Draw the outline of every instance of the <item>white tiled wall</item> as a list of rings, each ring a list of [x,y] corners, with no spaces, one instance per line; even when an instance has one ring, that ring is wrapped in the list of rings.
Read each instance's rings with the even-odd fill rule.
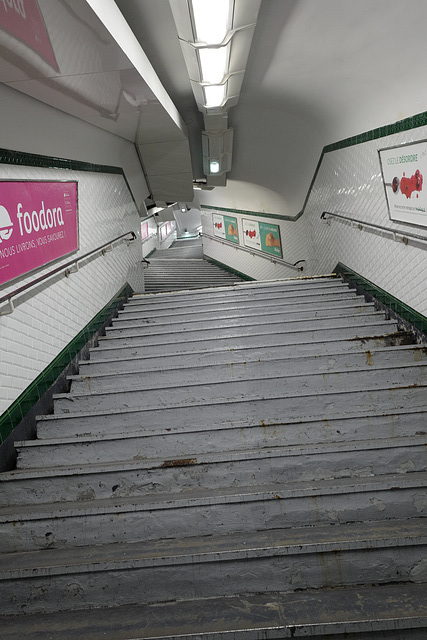
[[[141,260],[140,219],[130,192],[123,177],[117,174],[92,173],[80,171],[49,169],[0,165],[0,179],[77,180],[79,195],[79,232],[80,248],[77,255],[82,255],[124,233],[133,230],[138,236],[138,240],[128,246],[123,242],[111,252],[80,265],[80,270],[68,278],[63,276],[56,278],[47,286],[40,287],[35,295],[27,294],[15,299],[16,310],[11,315],[0,317],[0,415],[93,317],[101,309],[106,305],[128,280],[135,277],[135,267]],[[2,289],[2,295],[33,279],[34,275],[21,279]],[[37,277],[61,264],[60,260],[37,272]],[[61,261],[68,262],[69,256]]]
[[[427,316],[427,250],[412,244],[408,245],[337,222],[326,223],[319,218],[323,211],[335,212],[400,231],[411,231],[427,237],[427,228],[414,228],[408,225],[391,222],[389,218],[379,161],[378,149],[399,145],[427,138],[427,126],[381,138],[335,151],[325,153],[303,215],[294,222],[271,219],[272,223],[280,225],[284,259],[290,262],[306,259],[303,275],[310,275],[331,273],[339,261],[421,313]],[[259,280],[281,277],[292,277],[299,275],[283,267],[275,267],[265,259],[257,256],[248,256],[234,248],[204,238],[204,248],[205,254]],[[205,209],[202,216],[203,230],[213,236],[212,217],[214,211]],[[230,212],[239,219],[244,216]]]
[[[240,251],[238,247],[222,243],[204,236],[203,241],[204,254],[245,274],[257,280],[269,280],[281,278],[299,277],[311,271],[311,266],[313,259],[313,248],[309,242],[310,238],[305,219],[298,222],[298,223],[263,217],[259,221],[279,225],[282,245],[283,260],[294,265],[297,261],[304,260],[303,267],[304,271],[300,272],[271,260],[271,256],[262,257],[258,253],[250,254],[244,251]],[[212,218],[215,213],[221,214],[225,212],[206,209],[202,209],[202,225],[204,234],[214,236]],[[242,219],[248,219],[248,214],[229,212],[231,216],[236,217],[238,221],[239,245],[244,246],[242,229],[243,229]]]
[[[382,138],[325,154],[304,215],[308,218],[311,229],[317,272],[327,272],[334,268],[337,263],[341,262],[424,315],[427,315],[427,289],[425,285],[427,273],[427,244],[424,249],[411,243],[407,245],[389,238],[352,227],[345,223],[333,222],[329,225],[319,219],[322,211],[331,211],[396,230],[416,233],[427,238],[427,228],[418,227],[392,222],[389,217],[380,168],[378,149],[385,148],[427,138],[427,128],[423,127]]]

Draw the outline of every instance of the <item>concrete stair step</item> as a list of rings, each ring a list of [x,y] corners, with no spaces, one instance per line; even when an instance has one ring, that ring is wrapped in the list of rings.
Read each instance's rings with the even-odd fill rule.
[[[255,317],[261,312],[267,316],[280,314],[289,318],[298,318],[304,313],[317,317],[321,316],[333,310],[335,314],[342,315],[349,313],[362,313],[374,310],[374,305],[350,298],[338,302],[331,296],[331,301],[322,301],[322,306],[303,303],[290,305],[285,303],[278,304],[267,307],[260,305],[256,306],[246,305],[237,305],[233,308],[220,306],[216,309],[191,311],[183,309],[173,313],[174,323],[182,323],[205,320],[211,320],[214,311],[216,320]],[[117,318],[113,319],[113,324],[116,328],[131,326],[138,323],[159,326],[166,324],[170,325],[170,319],[163,313],[157,313],[153,311],[145,312],[142,309],[138,311],[120,311]]]
[[[223,363],[209,363],[203,365],[161,369],[155,372],[146,369],[146,360],[138,359],[129,361],[127,370],[111,371],[111,366],[105,374],[102,370],[98,373],[96,363],[91,367],[80,367],[81,373],[67,378],[71,383],[71,393],[91,392],[142,387],[149,388],[164,388],[177,385],[189,385],[199,383],[226,382],[249,379],[253,377],[260,379],[271,376],[296,375],[361,370],[368,368],[379,369],[391,366],[396,367],[407,366],[415,362],[427,362],[427,350],[423,347],[414,345],[412,349],[400,347],[350,353],[340,353],[324,355],[281,358],[273,357],[266,360],[255,359],[250,356],[243,362],[233,362],[230,354],[228,361],[224,359]]]
[[[3,640],[20,640],[26,636],[35,640],[47,640],[53,629],[62,640],[100,640],[145,640],[152,637],[161,640],[230,640],[274,640],[303,637],[330,640],[366,640],[370,638],[396,640],[426,640],[427,612],[422,585],[401,582],[401,584],[347,587],[339,589],[312,589],[291,593],[244,594],[226,598],[208,598],[148,605],[130,605],[105,609],[88,609],[81,611],[1,617]]]
[[[249,344],[259,344],[263,336],[268,336],[268,344],[289,344],[294,345],[304,342],[332,340],[342,337],[363,339],[380,336],[392,336],[398,331],[397,324],[391,321],[376,321],[370,323],[359,317],[355,320],[341,319],[334,321],[330,319],[322,320],[314,320],[309,324],[282,323],[258,325],[241,327],[210,329],[184,333],[163,332],[134,334],[129,336],[101,337],[98,344],[103,348],[126,347],[135,347],[143,345],[145,353],[150,354],[164,350],[166,345],[174,345],[174,349],[187,350],[211,349],[224,347],[233,348],[240,347]]]
[[[55,414],[114,409],[123,409],[139,408],[150,409],[165,406],[187,406],[192,403],[209,402],[217,400],[260,399],[277,399],[298,396],[302,391],[306,396],[311,394],[352,391],[372,391],[379,389],[416,386],[427,387],[427,366],[421,362],[405,365],[374,368],[368,365],[358,371],[346,370],[318,373],[301,372],[296,374],[290,371],[271,373],[264,369],[265,377],[256,377],[256,372],[239,380],[231,379],[224,381],[207,381],[202,384],[195,382],[178,384],[174,386],[170,383],[163,386],[135,385],[130,390],[127,386],[97,391],[93,390],[53,395]]]
[[[370,477],[343,478],[247,487],[242,486],[218,489],[199,489],[179,494],[163,493],[147,494],[143,496],[121,497],[111,486],[112,494],[109,499],[93,500],[82,494],[73,503],[67,495],[62,503],[34,504],[29,493],[26,504],[0,507],[0,545],[4,553],[41,549],[79,547],[83,546],[170,538],[177,539],[197,536],[228,535],[239,532],[300,527],[358,522],[387,521],[425,517],[427,512],[427,477],[425,473],[415,472],[403,474],[392,474]]]
[[[342,590],[309,590],[303,593],[291,594],[283,593],[225,598],[200,599],[177,603],[168,603],[143,606],[133,605],[113,608],[106,610],[87,610],[83,616],[77,612],[73,614],[52,614],[25,616],[18,619],[3,618],[7,626],[5,640],[16,640],[30,631],[34,640],[47,637],[45,633],[52,627],[57,628],[65,640],[83,637],[88,640],[97,640],[97,628],[107,640],[141,640],[149,637],[169,639],[193,640],[194,624],[199,631],[197,637],[201,640],[225,640],[231,637],[241,640],[257,640],[261,637],[269,640],[304,636],[314,638],[326,637],[330,640],[343,640],[351,635],[354,640],[366,640],[373,630],[376,639],[389,638],[396,640],[423,640],[425,636],[425,608],[422,598],[422,590],[419,585],[402,584],[400,588],[393,585],[388,586],[347,588]],[[352,615],[352,605],[357,600],[361,610]],[[324,610],[331,613],[325,620]]]
[[[194,425],[216,426],[222,424],[241,426],[281,424],[284,420],[288,422],[316,419],[320,416],[325,420],[349,417],[363,409],[364,413],[376,412],[380,407],[385,413],[409,407],[425,410],[427,406],[426,388],[413,383],[407,386],[372,390],[334,392],[282,397],[257,398],[248,399],[244,397],[230,401],[218,399],[207,402],[200,400],[185,406],[173,406],[167,404],[167,394],[163,408],[133,408],[92,411],[75,413],[40,416],[37,423],[37,435],[41,439],[55,437],[60,433],[69,436],[80,434],[90,435],[103,433],[107,435],[125,430],[135,431],[146,425],[153,429],[166,429],[173,425],[178,428]]]
[[[215,315],[207,319],[200,319],[197,314],[193,314],[193,320],[179,320],[174,317],[172,325],[165,320],[161,323],[154,322],[149,319],[118,321],[113,321],[112,327],[106,327],[106,336],[119,332],[122,336],[134,333],[160,331],[186,332],[203,329],[217,329],[219,324],[224,327],[244,326],[268,322],[269,324],[280,323],[286,323],[309,322],[314,319],[322,320],[327,318],[336,319],[343,319],[348,317],[368,319],[372,322],[378,319],[384,320],[384,314],[376,311],[373,306],[369,307],[362,306],[357,308],[325,309],[314,310],[310,309],[297,313],[290,313],[282,311],[278,313],[266,313],[259,311],[257,316],[253,315],[245,315],[219,318]]]
[[[152,297],[148,296],[144,305],[141,301],[138,305],[125,304],[118,317],[122,319],[137,317],[156,318],[160,321],[164,320],[165,315],[173,313],[174,317],[183,319],[188,318],[192,319],[195,313],[211,317],[213,312],[219,315],[230,313],[238,314],[244,311],[255,313],[261,309],[274,311],[283,309],[296,310],[326,306],[330,308],[338,308],[342,305],[365,305],[364,299],[349,290],[339,293],[318,294],[292,299],[279,296],[268,300],[267,306],[265,298],[259,297],[255,299],[250,297],[235,301],[219,300],[216,294],[217,290],[211,294],[215,300],[211,300],[206,295],[200,300],[200,294],[192,299],[187,294],[182,301],[179,296],[171,301],[163,301],[163,293],[159,302],[152,301]]]
[[[46,468],[50,466],[68,466],[74,464],[89,464],[113,462],[119,460],[128,460],[156,458],[162,453],[164,457],[171,459],[185,459],[191,450],[191,457],[207,453],[282,446],[298,446],[320,443],[339,443],[356,438],[360,441],[369,441],[373,434],[380,439],[390,439],[427,435],[426,412],[408,408],[397,412],[355,416],[350,418],[322,421],[314,420],[303,423],[284,423],[270,426],[262,425],[242,428],[219,424],[215,429],[196,425],[184,428],[176,428],[172,425],[164,431],[152,430],[147,426],[139,431],[122,431],[107,437],[103,434],[90,436],[60,437],[45,440],[15,441],[18,456],[17,469]]]
[[[238,336],[250,336],[268,333],[281,332],[285,333],[328,329],[336,327],[377,327],[380,332],[384,327],[387,332],[397,331],[397,322],[385,320],[383,312],[374,312],[366,314],[347,314],[343,317],[333,312],[323,317],[315,317],[312,313],[298,320],[289,319],[281,314],[269,316],[262,316],[262,314],[257,318],[247,318],[244,323],[239,319],[233,319],[219,323],[215,320],[195,321],[189,324],[171,322],[170,326],[164,325],[155,328],[150,325],[119,328],[114,326],[106,328],[106,336],[99,339],[100,344],[105,341],[117,345],[119,339],[123,339],[123,344],[138,340],[140,336],[146,339],[147,344],[151,344],[151,340],[157,340],[161,337],[164,343],[191,340],[199,340],[205,337],[232,338]]]
[[[234,304],[241,302],[257,301],[281,300],[285,299],[306,300],[312,295],[334,294],[338,296],[351,294],[355,295],[354,290],[350,289],[348,285],[336,279],[332,280],[306,283],[301,287],[301,281],[286,281],[238,283],[233,286],[227,286],[222,289],[217,287],[214,292],[202,288],[198,291],[188,291],[183,290],[167,293],[136,294],[126,303],[125,308],[152,307],[157,308],[166,304],[168,309],[172,309],[177,305],[181,307],[187,304],[188,306],[201,304],[214,305],[230,302]]]
[[[53,549],[45,551],[9,554],[3,555],[0,571],[0,594],[3,615],[16,613],[16,600],[21,603],[20,610],[28,614],[133,604],[144,604],[177,600],[238,595],[242,587],[241,577],[245,574],[244,589],[246,594],[266,593],[280,591],[292,592],[308,588],[343,587],[355,584],[390,584],[396,582],[420,582],[427,571],[423,562],[427,541],[426,519],[388,521],[284,529],[220,536],[191,537],[180,540],[168,540],[84,547],[75,550]]]
[[[160,369],[169,368],[201,366],[205,364],[242,363],[249,361],[272,360],[279,358],[286,358],[346,353],[351,353],[363,351],[367,354],[377,349],[402,348],[412,349],[415,345],[413,333],[399,331],[389,335],[355,338],[349,330],[341,331],[337,330],[341,337],[334,339],[331,335],[319,342],[316,333],[311,335],[312,341],[300,341],[295,344],[280,344],[281,334],[273,334],[274,341],[273,345],[268,335],[252,338],[249,344],[230,347],[225,344],[221,348],[210,341],[208,347],[185,351],[182,344],[177,354],[172,344],[157,353],[147,354],[145,349],[140,346],[135,349],[126,347],[122,356],[120,347],[109,349],[98,347],[90,349],[90,359],[79,363],[80,371],[83,375],[94,367],[101,372],[111,372],[111,362],[118,371],[130,369],[136,362],[139,368],[142,364],[147,371],[156,371]]]
[[[192,457],[190,451],[184,459],[176,459],[120,460],[116,462],[52,467],[45,469],[17,469],[0,475],[0,505],[5,506],[11,504],[20,505],[27,504],[29,495],[33,504],[56,502],[109,498],[113,496],[134,497],[158,492],[181,493],[199,488],[214,489],[236,486],[257,486],[300,481],[305,482],[346,477],[356,478],[397,473],[403,474],[425,471],[427,466],[426,436],[420,436],[380,440],[376,439],[304,446],[291,446],[238,451],[200,454]]]

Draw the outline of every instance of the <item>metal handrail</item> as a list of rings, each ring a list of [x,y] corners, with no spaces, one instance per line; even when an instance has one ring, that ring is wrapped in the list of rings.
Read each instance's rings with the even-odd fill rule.
[[[365,228],[368,229],[373,229],[377,231],[386,232],[393,235],[393,239],[397,241],[400,235],[400,241],[407,245],[410,238],[427,243],[427,237],[406,231],[401,231],[392,229],[376,224],[363,221],[347,216],[341,214],[325,211],[320,215],[321,219],[327,221],[328,217],[349,222],[354,226],[361,230]]]
[[[0,298],[0,305],[7,301],[9,305],[9,310],[0,312],[0,316],[6,315],[10,315],[14,310],[13,298],[30,288],[63,271],[65,276],[68,277],[79,270],[79,266],[78,263],[99,252],[102,256],[113,249],[113,244],[129,236],[129,242],[133,242],[137,236],[133,231],[129,231],[92,250],[83,255],[79,256],[68,262],[39,277],[7,294]]]
[[[303,260],[299,260],[295,263],[290,263],[280,258],[272,256],[256,249],[252,249],[238,245],[225,239],[219,238],[203,232],[203,237],[207,237],[210,239],[229,246],[233,247],[238,250],[246,252],[266,259],[274,263],[277,263],[290,268],[297,271],[303,271],[304,267],[302,266],[296,266],[302,263],[307,261]]]

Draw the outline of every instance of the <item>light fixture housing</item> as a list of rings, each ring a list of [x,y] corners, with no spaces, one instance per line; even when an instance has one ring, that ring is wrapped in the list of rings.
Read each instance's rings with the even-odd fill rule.
[[[232,144],[232,130],[228,128],[228,110],[238,102],[252,40],[261,3],[261,0],[169,0],[195,99],[199,109],[204,115],[206,131],[202,132],[203,162],[205,174],[213,186],[225,186],[225,173],[231,170]],[[214,122],[220,122],[218,129],[214,129]],[[220,140],[221,149],[216,148]]]

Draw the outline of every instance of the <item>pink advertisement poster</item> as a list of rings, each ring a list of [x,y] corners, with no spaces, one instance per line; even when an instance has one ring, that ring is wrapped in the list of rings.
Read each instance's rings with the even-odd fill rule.
[[[69,181],[46,182],[36,181],[0,181],[0,285],[78,250],[78,227],[77,182]]]
[[[37,0],[0,0],[0,28],[4,29],[39,55],[52,67],[57,71],[59,70],[48,34],[46,28],[43,17],[40,11]]]
[[[149,233],[148,222],[145,222],[141,223],[141,239],[143,240],[147,238],[148,238]]]

